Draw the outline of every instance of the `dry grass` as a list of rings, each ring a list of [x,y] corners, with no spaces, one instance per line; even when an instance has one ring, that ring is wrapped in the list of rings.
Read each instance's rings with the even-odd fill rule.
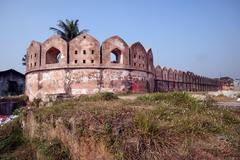
[[[223,102],[236,101],[236,99],[234,98],[229,97],[225,96],[222,94],[221,94],[217,96],[212,96],[213,99],[217,102]]]
[[[64,126],[72,134],[79,139],[93,137],[95,143],[101,143],[105,146],[106,150],[112,154],[115,159],[211,159],[240,158],[240,116],[232,110],[220,108],[216,107],[212,99],[207,99],[204,101],[199,101],[193,98],[186,93],[157,93],[153,94],[141,95],[134,100],[126,100],[118,99],[113,95],[101,96],[103,95],[89,96],[82,96],[76,99],[65,101],[53,102],[49,105],[33,108],[34,116],[39,125],[39,129],[44,131],[44,123],[54,127],[57,120],[61,119]],[[52,117],[54,121],[50,120]]]

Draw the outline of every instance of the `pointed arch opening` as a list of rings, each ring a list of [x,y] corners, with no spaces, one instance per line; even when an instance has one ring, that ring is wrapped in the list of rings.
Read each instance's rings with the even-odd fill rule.
[[[59,63],[61,54],[60,51],[61,50],[56,49],[58,48],[52,47],[46,52],[46,64],[52,64]]]
[[[110,54],[111,57],[110,63],[111,61],[111,63],[115,63],[119,64],[121,61],[121,50],[120,50],[117,48],[113,49],[111,52],[111,56]]]

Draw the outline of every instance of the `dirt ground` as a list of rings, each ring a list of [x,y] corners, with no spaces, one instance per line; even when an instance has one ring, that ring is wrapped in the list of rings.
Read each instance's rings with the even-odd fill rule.
[[[218,106],[229,108],[240,110],[240,102],[217,102]]]

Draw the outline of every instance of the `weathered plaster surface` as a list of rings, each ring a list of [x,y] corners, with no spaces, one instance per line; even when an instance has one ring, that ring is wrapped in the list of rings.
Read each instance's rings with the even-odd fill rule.
[[[156,91],[202,91],[217,90],[219,86],[219,82],[216,80],[196,75],[191,72],[184,72],[169,68],[158,66],[154,67],[153,60],[154,62],[153,53],[151,49],[146,50],[140,42],[133,43],[130,47],[128,45],[123,39],[118,36],[114,36],[107,39],[101,44],[93,37],[87,34],[83,34],[76,37],[72,40],[68,42],[57,36],[52,36],[42,43],[33,41],[28,48],[27,52],[26,83],[26,88],[25,92],[32,101],[35,98],[41,98],[43,99],[51,95],[61,95],[76,96],[82,94],[90,94],[107,91],[117,93],[144,93]],[[117,57],[115,61],[111,61],[111,54],[113,54]],[[60,56],[56,58],[57,52],[60,52]]]

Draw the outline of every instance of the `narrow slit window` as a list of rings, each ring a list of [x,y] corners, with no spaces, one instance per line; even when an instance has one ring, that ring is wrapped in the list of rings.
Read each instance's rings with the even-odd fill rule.
[[[94,50],[92,50],[92,54],[94,54]]]
[[[35,61],[34,66],[36,66],[36,62]]]

